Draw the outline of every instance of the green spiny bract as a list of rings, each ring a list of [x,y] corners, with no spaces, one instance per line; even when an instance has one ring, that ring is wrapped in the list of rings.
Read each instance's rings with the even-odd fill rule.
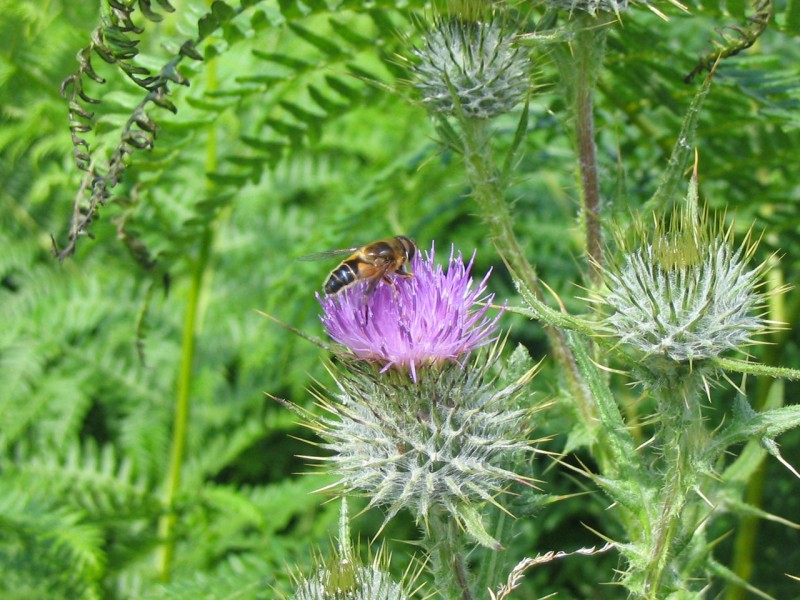
[[[474,540],[493,548],[499,545],[484,531],[477,516],[484,503],[491,502],[513,482],[526,482],[511,469],[520,454],[532,451],[530,437],[530,410],[513,408],[519,392],[532,376],[532,371],[510,386],[497,390],[486,374],[496,357],[496,347],[493,356],[478,355],[474,365],[447,364],[440,367],[421,370],[418,382],[395,372],[380,373],[372,364],[356,361],[345,361],[346,369],[333,372],[340,391],[334,399],[319,398],[321,405],[330,415],[317,418],[313,426],[327,442],[321,446],[332,451],[333,455],[324,459],[330,472],[339,476],[338,486],[346,492],[360,492],[370,496],[370,506],[388,506],[386,523],[403,508],[410,510],[417,522],[426,526],[431,513],[444,512],[461,523]]]
[[[495,21],[472,21],[457,17],[439,18],[431,30],[425,33],[422,46],[411,50],[418,60],[414,67],[414,84],[421,94],[422,102],[433,112],[479,119],[487,119],[510,111],[524,98],[529,87],[530,61],[524,50],[512,44],[512,34]]]
[[[405,578],[399,582],[395,582],[388,573],[390,558],[383,548],[377,553],[370,565],[363,565],[358,552],[353,546],[350,540],[350,529],[347,502],[343,499],[340,514],[338,544],[337,548],[327,560],[317,556],[316,576],[310,578],[294,577],[297,585],[293,600],[408,600],[414,593],[407,591]]]
[[[658,371],[680,365],[689,366],[752,343],[755,336],[765,331],[768,325],[760,315],[764,300],[760,287],[765,265],[749,267],[747,263],[756,250],[749,235],[738,249],[732,245],[732,230],[710,222],[706,214],[700,218],[691,204],[674,213],[668,224],[659,220],[652,235],[645,233],[643,227],[638,228],[638,247],[630,248],[624,241],[622,260],[606,270],[606,291],[601,300],[612,311],[605,323],[614,335],[643,354],[647,365]]]
[[[295,592],[294,600],[406,600],[410,597],[401,584],[393,581],[389,573],[382,569],[378,561],[366,566],[357,561],[347,562],[336,555],[328,564],[320,567],[315,578],[301,580]]]
[[[600,13],[611,13],[618,14],[619,12],[628,8],[628,0],[548,0],[548,4],[554,8],[566,10],[570,12],[584,12],[593,15]]]

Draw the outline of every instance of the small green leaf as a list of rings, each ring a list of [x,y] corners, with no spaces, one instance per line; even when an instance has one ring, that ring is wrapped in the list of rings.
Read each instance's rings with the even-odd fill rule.
[[[297,72],[301,72],[309,70],[315,67],[313,63],[280,53],[265,52],[257,49],[252,49],[253,55],[260,59],[275,63],[289,68]]]
[[[355,100],[360,97],[360,93],[357,89],[346,84],[341,79],[331,75],[326,75],[325,80],[329,87],[344,97],[350,100]]]
[[[529,101],[526,101],[517,126],[514,138],[507,154],[502,173],[503,179],[507,180],[512,174],[512,172],[518,164],[520,159],[519,154],[519,149],[521,148],[523,140],[527,137],[528,127]]]
[[[708,76],[704,81],[701,87],[696,94],[685,116],[682,127],[672,151],[667,167],[662,177],[657,190],[651,199],[646,202],[643,208],[643,214],[667,211],[677,197],[681,197],[682,192],[677,191],[685,185],[685,172],[694,153],[696,131],[702,107],[711,87],[712,77]]]
[[[350,106],[350,104],[337,103],[328,98],[315,86],[309,84],[308,91],[313,101],[324,110],[327,114],[340,114]]]
[[[264,123],[275,131],[283,135],[288,138],[293,146],[297,146],[301,145],[303,140],[307,133],[306,129],[273,118],[265,119]]]
[[[299,37],[315,47],[328,56],[332,58],[340,56],[342,52],[338,45],[314,33],[295,23],[289,23],[288,27]]]
[[[487,532],[484,526],[479,512],[471,506],[458,506],[458,515],[465,530],[472,539],[484,547],[497,551],[502,550],[503,546]]]
[[[344,40],[357,48],[371,47],[375,44],[374,40],[360,34],[341,22],[331,19],[330,18],[329,22],[334,32]]]
[[[644,468],[639,462],[634,440],[629,432],[615,399],[609,388],[605,377],[590,356],[587,344],[580,334],[567,330],[564,334],[567,344],[572,350],[579,370],[585,384],[589,387],[596,407],[599,419],[598,425],[605,433],[601,441],[608,446],[615,464],[622,468],[629,469],[633,472],[643,472]]]
[[[219,20],[210,13],[203,16],[198,22],[198,36],[199,40],[203,40],[210,36],[219,26]]]
[[[325,115],[321,115],[310,111],[303,108],[297,104],[289,101],[281,101],[279,104],[288,112],[298,120],[310,125],[317,125],[324,119]]]
[[[195,60],[202,61],[203,57],[197,50],[193,40],[188,40],[181,46],[179,54]]]
[[[229,23],[223,26],[223,35],[225,39],[229,44],[233,44],[246,38],[245,34],[235,23]]]
[[[211,13],[220,23],[230,21],[236,15],[236,11],[230,6],[221,0],[215,0],[211,6]]]

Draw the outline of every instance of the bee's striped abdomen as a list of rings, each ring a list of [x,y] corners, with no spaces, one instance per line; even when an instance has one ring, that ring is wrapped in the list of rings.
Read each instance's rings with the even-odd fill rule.
[[[341,263],[330,275],[324,285],[324,291],[326,295],[334,295],[357,281],[359,258],[349,258]]]

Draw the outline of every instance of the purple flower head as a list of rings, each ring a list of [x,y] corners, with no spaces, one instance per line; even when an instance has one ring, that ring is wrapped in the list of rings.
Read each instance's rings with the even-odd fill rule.
[[[392,286],[380,282],[372,295],[365,297],[365,284],[357,285],[335,296],[317,296],[323,310],[321,319],[331,338],[345,347],[357,358],[385,364],[381,373],[391,368],[407,369],[416,383],[418,366],[459,360],[474,349],[494,341],[493,334],[501,313],[491,319],[485,315],[495,294],[486,294],[486,285],[490,272],[474,287],[470,274],[475,258],[475,252],[466,267],[461,254],[452,249],[446,273],[441,266],[434,263],[434,245],[429,252],[417,253],[412,263],[413,277],[394,277]]]

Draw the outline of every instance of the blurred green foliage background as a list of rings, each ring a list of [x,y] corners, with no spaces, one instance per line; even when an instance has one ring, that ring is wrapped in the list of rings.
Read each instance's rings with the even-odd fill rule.
[[[411,234],[423,248],[477,250],[476,275],[494,269],[490,285],[499,298],[515,303],[513,283],[474,212],[460,157],[442,151],[424,109],[411,103],[403,56],[415,35],[414,19],[428,14],[423,2],[229,2],[172,1],[174,13],[152,6],[162,21],[145,20],[140,2],[132,18],[143,30],[133,63],[157,72],[206,26],[206,37],[196,48],[204,60],[183,60],[177,68],[190,86],[171,85],[175,113],[150,105],[145,109],[158,127],[152,150],[132,152],[126,172],[74,253],[61,263],[54,258],[52,237],[63,250],[83,174],[73,163],[67,104],[59,85],[78,68],[76,57],[111,2],[6,0],[0,4],[0,383],[0,583],[3,598],[156,597],[271,598],[290,591],[290,568],[309,568],[313,547],[327,548],[340,505],[311,491],[330,483],[296,456],[320,452],[297,438],[315,440],[267,393],[311,407],[309,387],[329,384],[319,348],[256,313],[259,309],[310,335],[322,336],[315,295],[332,264],[295,261],[306,253],[356,245],[389,235]],[[774,20],[755,46],[720,63],[697,129],[702,200],[735,221],[739,238],[753,225],[763,237],[756,260],[781,257],[770,285],[797,282],[800,268],[800,66],[798,2],[774,2]],[[747,24],[749,2],[692,2],[688,14],[662,2],[668,21],[637,5],[612,30],[598,87],[596,119],[605,226],[624,225],[654,193],[699,82],[682,82],[724,27]],[[571,311],[584,312],[585,279],[574,154],[569,135],[569,119],[546,44],[529,47],[537,65],[525,153],[512,197],[517,233],[541,276]],[[587,491],[528,515],[521,499],[514,540],[501,559],[512,565],[527,555],[599,544],[590,528],[615,536],[603,496],[563,468],[541,460],[542,490],[556,497]],[[797,529],[769,520],[748,531],[739,519],[722,517],[713,524],[720,562],[742,561],[752,582],[777,598],[795,597],[800,556]],[[95,58],[92,64],[104,85],[84,78],[87,95],[99,99],[88,139],[94,160],[107,160],[144,91],[114,66]],[[621,588],[596,586],[613,580],[617,558],[609,554],[554,563],[531,572],[519,597],[595,598],[624,596]],[[191,356],[187,444],[176,501],[175,552],[170,581],[160,581],[156,557],[178,391],[184,358]],[[536,429],[554,453],[564,449],[573,422],[557,401],[562,393],[540,325],[506,314],[502,326],[512,329],[508,351],[521,342],[543,365],[533,402],[555,401]],[[764,510],[790,520],[800,513],[800,482],[774,460],[767,460],[748,493]],[[772,304],[770,315],[788,324],[754,352],[765,363],[798,367],[798,293],[794,289]],[[414,524],[400,519],[383,534],[399,573],[413,554]],[[747,385],[758,402],[795,402],[798,385],[749,380]],[[644,421],[650,407],[637,405],[637,391],[619,378],[617,391],[633,423]],[[522,22],[533,28],[546,12],[544,3],[511,3]],[[497,148],[511,144],[517,119],[512,114],[495,122]],[[382,516],[366,512],[352,523],[366,541],[376,531]],[[800,466],[800,439],[796,432],[781,439],[784,458]],[[712,401],[714,419],[724,420],[733,394],[718,390]]]

